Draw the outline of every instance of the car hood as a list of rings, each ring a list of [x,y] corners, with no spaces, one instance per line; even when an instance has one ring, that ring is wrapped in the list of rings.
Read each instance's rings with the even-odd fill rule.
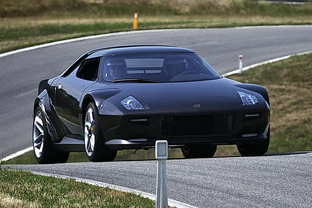
[[[113,91],[116,93],[111,93],[110,97],[106,98],[101,105],[101,107],[111,108],[113,106],[119,109],[122,113],[136,113],[140,112],[151,113],[177,113],[200,112],[225,111],[242,110],[242,108],[249,109],[264,109],[268,106],[261,95],[255,92],[251,91],[235,86],[238,82],[224,78],[220,79],[205,81],[187,82],[165,83],[127,83],[105,84],[100,88],[106,91]],[[144,110],[127,110],[122,106],[120,102],[129,96],[132,96],[144,106]],[[257,104],[250,106],[243,106],[241,100],[237,91],[245,92],[256,96],[259,102]],[[93,87],[98,88],[98,85]]]

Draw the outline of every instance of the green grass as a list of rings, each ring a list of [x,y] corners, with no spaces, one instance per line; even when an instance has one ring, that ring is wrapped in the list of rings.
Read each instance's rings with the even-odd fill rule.
[[[29,46],[60,40],[91,35],[102,34],[121,31],[132,31],[133,15],[137,11],[139,14],[139,30],[152,29],[177,28],[204,28],[227,27],[258,25],[277,25],[312,24],[312,4],[300,5],[270,4],[249,0],[223,0],[219,1],[203,0],[184,1],[174,0],[170,1],[166,0],[138,0],[134,1],[120,0],[70,0],[66,1],[60,0],[0,0],[0,53]]]
[[[19,208],[60,207],[113,207],[138,207],[142,208],[149,207],[155,207],[155,202],[145,198],[129,193],[121,192],[106,188],[91,185],[81,182],[77,182],[72,179],[63,179],[51,177],[35,175],[29,172],[3,169],[0,166],[0,207],[6,208],[13,207]]]
[[[205,14],[229,15],[238,14],[259,15],[257,14],[279,16],[290,15],[294,16],[298,15],[312,15],[309,13],[311,8],[309,4],[305,5],[273,4],[263,3],[252,0],[223,0],[219,1],[203,0],[184,1],[176,0],[167,1],[169,0],[138,0],[134,1],[120,0],[100,0],[96,2],[93,0],[69,0],[65,1],[61,0],[0,0],[0,17],[23,17],[49,15],[50,16],[72,16],[72,15],[84,17],[93,16],[118,16],[127,14],[133,15],[136,11],[140,14],[157,16],[158,15],[182,15]]]

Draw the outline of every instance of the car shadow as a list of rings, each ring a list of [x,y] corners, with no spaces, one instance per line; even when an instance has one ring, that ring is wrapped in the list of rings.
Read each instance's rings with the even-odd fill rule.
[[[282,153],[271,153],[263,155],[264,156],[276,156],[291,155],[298,155],[312,153],[308,151],[303,151],[305,152],[296,152]]]
[[[231,158],[235,158],[239,157],[243,158],[248,157],[269,157],[280,156],[297,155],[301,155],[311,153],[311,151],[306,151],[302,152],[297,152],[279,153],[269,153],[262,156],[243,156],[239,155],[231,156],[217,156],[213,157],[214,159]],[[112,162],[122,162],[139,161],[154,161],[157,159],[128,159],[126,160],[115,160]],[[179,157],[175,157],[173,158],[169,158],[167,159],[168,161],[173,160],[184,160],[201,159],[213,159],[211,158],[187,158]]]

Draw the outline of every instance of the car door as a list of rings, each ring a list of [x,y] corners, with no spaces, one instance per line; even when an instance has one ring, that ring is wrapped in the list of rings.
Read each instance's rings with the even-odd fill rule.
[[[80,101],[84,90],[96,82],[97,78],[100,58],[94,59],[87,59],[82,62],[72,73],[65,77],[61,77],[57,80],[56,84],[55,103],[55,107],[59,117],[64,124],[72,134],[77,134],[81,135],[83,132],[79,114],[81,114],[81,110],[79,106]]]

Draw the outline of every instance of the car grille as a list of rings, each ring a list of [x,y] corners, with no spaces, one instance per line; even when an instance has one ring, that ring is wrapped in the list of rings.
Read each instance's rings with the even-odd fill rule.
[[[161,123],[161,134],[164,136],[189,136],[193,135],[196,136],[200,135],[223,134],[228,133],[232,130],[234,121],[234,114],[218,114],[216,115],[210,115],[188,116],[166,116],[162,118]]]

